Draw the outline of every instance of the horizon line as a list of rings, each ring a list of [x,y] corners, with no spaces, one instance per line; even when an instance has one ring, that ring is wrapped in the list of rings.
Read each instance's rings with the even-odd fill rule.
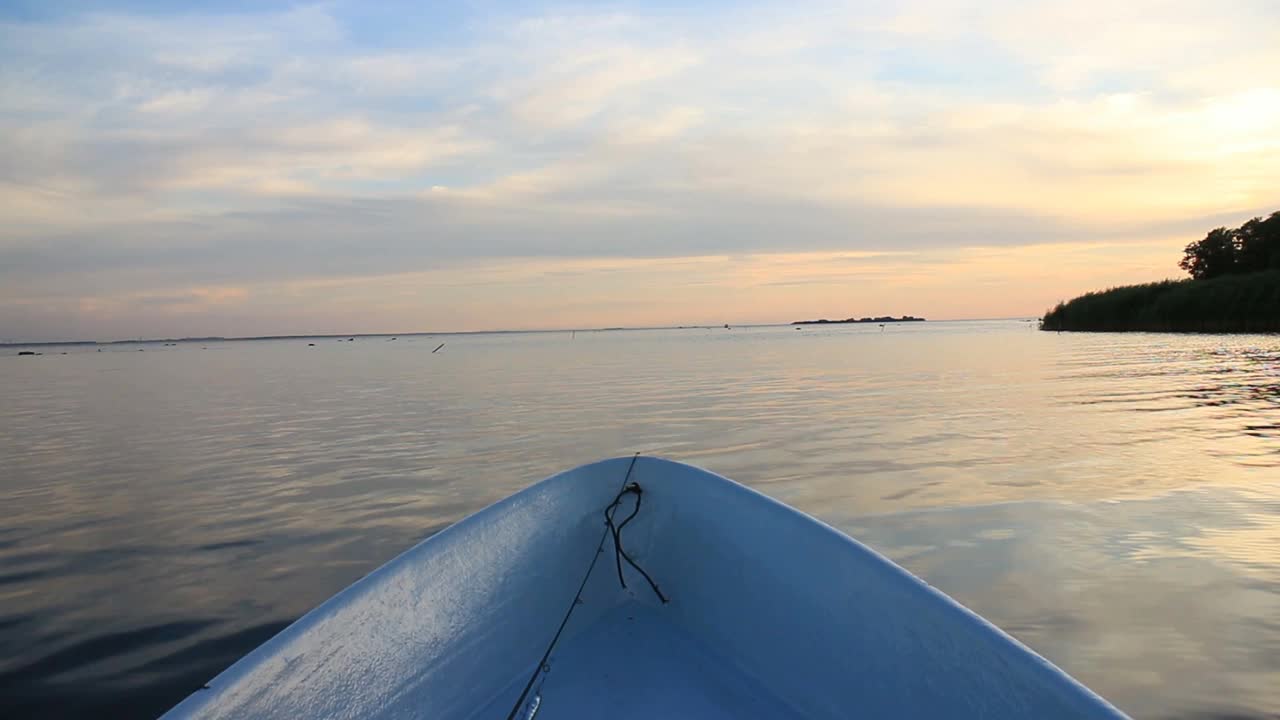
[[[580,332],[641,331],[650,330],[747,328],[792,326],[796,321],[789,322],[701,324],[677,325],[524,329],[504,329],[435,331],[294,334],[242,336],[202,336],[97,340],[18,341],[0,340],[0,348],[35,346],[109,345],[191,342],[231,342],[306,339],[313,339],[417,337],[441,335],[521,334]],[[968,322],[1014,320],[1033,320],[1020,315],[994,318],[958,318],[925,322]],[[823,325],[843,325],[834,321]]]

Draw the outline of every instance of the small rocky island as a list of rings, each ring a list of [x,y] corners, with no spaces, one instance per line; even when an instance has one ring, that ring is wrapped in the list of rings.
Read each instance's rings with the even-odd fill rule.
[[[1259,333],[1280,332],[1280,210],[1265,219],[1257,217],[1236,228],[1216,228],[1203,239],[1187,245],[1179,265],[1191,278],[1120,287],[1089,293],[1051,308],[1041,321],[1041,330],[1109,332],[1122,331],[1229,333]]]
[[[888,316],[874,317],[850,318],[834,320],[824,319],[796,321],[792,322],[791,325],[834,324],[875,323],[920,322],[925,322],[924,318],[905,315],[901,317],[894,317]]]

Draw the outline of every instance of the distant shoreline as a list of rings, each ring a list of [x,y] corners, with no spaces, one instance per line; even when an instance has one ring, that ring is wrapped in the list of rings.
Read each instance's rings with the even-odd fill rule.
[[[539,334],[688,329],[719,329],[723,325],[692,325],[686,326],[622,327],[592,328],[479,330],[387,333],[299,334],[286,335],[185,337],[179,338],[149,338],[110,340],[80,340],[64,341],[0,342],[0,348],[65,346],[106,346],[130,344],[201,343],[300,340],[304,339],[345,341],[351,339],[397,338],[448,336],[515,334]],[[741,324],[734,327],[773,327],[781,324],[766,323],[762,324]]]
[[[925,318],[906,315],[900,317],[883,316],[877,317],[849,318],[837,320],[824,319],[796,321],[789,324],[794,325],[829,324],[887,323],[912,322],[926,322]]]
[[[1256,217],[1235,228],[1218,227],[1201,239],[1186,246],[1178,266],[1189,273],[1191,278],[1117,287],[1089,293],[1060,303],[1044,315],[1040,329],[1047,331],[1208,333],[1280,333],[1280,210],[1266,218]]]
[[[609,328],[583,328],[480,330],[385,333],[368,333],[275,335],[235,337],[217,336],[181,338],[155,338],[103,340],[19,341],[0,341],[0,349],[62,346],[67,347],[135,345],[173,343],[177,344],[293,340],[325,340],[344,341],[350,338],[360,339],[433,337],[487,335],[582,333],[621,331],[688,330],[721,330],[725,324],[707,324]],[[1027,321],[1028,315],[985,318],[955,318],[937,321],[949,323]],[[782,327],[795,327],[795,322],[729,324],[731,329]],[[816,321],[801,321],[810,324],[845,324],[842,320],[822,322]],[[900,317],[882,321],[873,318],[876,322],[904,322]],[[924,322],[926,318],[916,318],[906,322]]]
[[[221,336],[199,337],[131,339],[93,341],[95,340],[15,342],[0,342],[0,348],[48,346],[105,346],[131,344],[199,343],[238,342],[312,339],[317,340],[331,339],[337,341],[344,341],[350,339],[363,339],[403,337],[421,337],[490,334],[510,334],[602,331],[606,329],[566,329],[564,330],[498,330],[380,333],[309,334],[230,337]],[[639,329],[666,329],[664,328],[635,328]]]
[[[1249,274],[1226,275],[1209,279],[1187,279],[1118,287],[1090,293],[1060,304],[1045,314],[1039,327],[1045,331],[1114,332],[1146,332],[1243,334],[1280,332],[1280,269]]]

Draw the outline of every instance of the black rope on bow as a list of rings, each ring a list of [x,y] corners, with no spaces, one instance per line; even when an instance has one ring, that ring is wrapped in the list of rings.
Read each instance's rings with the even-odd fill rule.
[[[581,597],[597,561],[602,553],[605,540],[609,535],[613,524],[609,521],[605,530],[601,535],[599,543],[578,589],[564,616],[560,625],[517,700],[510,710],[507,720],[513,720],[524,705],[528,695],[539,675],[550,670],[548,661],[575,608],[581,603]],[[638,451],[632,458],[623,481],[623,489],[618,496],[625,494],[628,483],[639,455]],[[534,704],[526,720],[532,717],[537,711],[540,700]],[[614,506],[619,501],[615,497]]]
[[[638,513],[640,509],[643,491],[637,483],[632,482],[627,484],[605,511],[606,523],[613,539],[615,550],[615,560],[619,582],[624,589],[627,587],[622,570],[622,559],[626,562],[643,576],[662,603],[666,604],[668,600],[663,594],[656,583],[646,571],[635,562],[622,546],[621,533],[623,529]],[[621,503],[624,496],[629,494],[635,494],[635,504],[630,514],[619,524],[614,523],[614,514]]]

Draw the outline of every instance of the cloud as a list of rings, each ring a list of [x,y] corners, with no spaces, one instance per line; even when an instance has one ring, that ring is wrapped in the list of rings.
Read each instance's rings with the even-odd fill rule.
[[[515,262],[655,262],[662,259],[831,253],[927,254],[946,263],[915,262],[915,272],[954,272],[965,248],[996,248],[1027,260],[1036,246],[1169,243],[1172,254],[1193,234],[1270,209],[1280,162],[1280,88],[1260,69],[1280,64],[1275,5],[1247,0],[1208,6],[1190,1],[1113,3],[920,0],[897,7],[852,4],[823,10],[768,4],[728,11],[624,8],[603,12],[534,8],[522,14],[476,10],[404,14],[397,25],[417,23],[417,35],[344,4],[160,15],[98,9],[35,20],[0,20],[0,213],[0,299],[48,298],[72,328],[76,297],[131,297],[122,307],[148,306],[140,297],[189,297],[190,288],[255,286],[246,304],[272,296],[271,287],[309,281],[364,283],[408,273],[471,273]],[[775,288],[802,282],[778,276]]]

